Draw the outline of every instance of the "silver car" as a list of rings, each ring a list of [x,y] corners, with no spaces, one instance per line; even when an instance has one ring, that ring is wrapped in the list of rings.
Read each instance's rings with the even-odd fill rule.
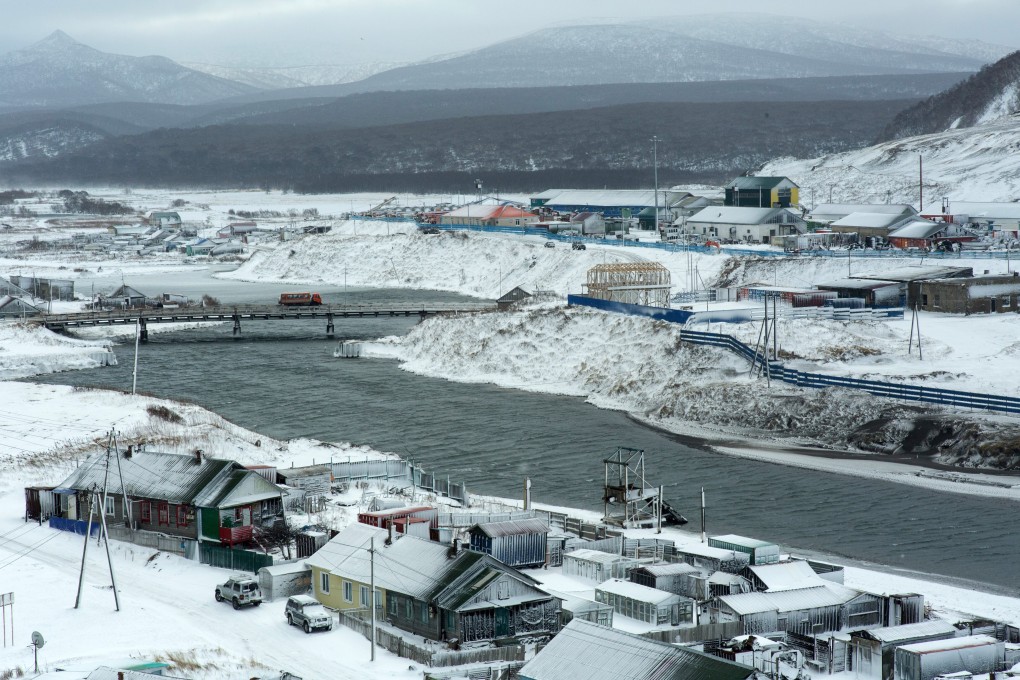
[[[314,630],[331,630],[333,625],[333,618],[329,611],[310,595],[297,595],[290,597],[287,601],[285,609],[285,615],[289,625],[299,625],[307,634]]]

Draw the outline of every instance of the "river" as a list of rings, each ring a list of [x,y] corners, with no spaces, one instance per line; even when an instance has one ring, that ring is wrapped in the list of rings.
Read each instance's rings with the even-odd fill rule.
[[[325,338],[325,320],[243,322],[241,338],[232,339],[230,324],[163,334],[153,333],[140,350],[138,389],[164,397],[192,400],[244,427],[278,438],[309,437],[329,441],[349,441],[412,457],[430,470],[467,483],[471,492],[497,496],[518,496],[525,476],[531,477],[536,501],[599,510],[603,460],[621,446],[645,450],[648,481],[666,486],[666,499],[693,521],[698,517],[700,487],[707,489],[709,533],[735,533],[771,540],[807,553],[831,556],[850,563],[947,576],[960,583],[1014,595],[1020,587],[1020,542],[1009,527],[1020,504],[999,499],[933,492],[922,488],[729,457],[639,424],[623,413],[596,409],[582,400],[423,377],[401,370],[396,362],[377,359],[333,359],[336,341]],[[366,290],[220,281],[208,271],[134,277],[127,283],[151,295],[159,292],[208,293],[228,302],[267,302],[286,289],[317,289],[327,301],[406,303],[468,300],[455,294],[404,290]],[[131,347],[118,346],[119,366],[41,376],[39,382],[131,388]],[[367,339],[406,333],[416,319],[337,320],[336,338]]]

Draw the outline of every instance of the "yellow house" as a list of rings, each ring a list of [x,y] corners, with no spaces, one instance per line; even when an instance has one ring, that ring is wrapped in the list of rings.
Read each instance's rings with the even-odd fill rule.
[[[788,208],[799,204],[799,187],[793,181],[786,177],[762,177],[749,176],[736,178],[725,186],[725,206],[740,207],[771,208],[781,207]]]

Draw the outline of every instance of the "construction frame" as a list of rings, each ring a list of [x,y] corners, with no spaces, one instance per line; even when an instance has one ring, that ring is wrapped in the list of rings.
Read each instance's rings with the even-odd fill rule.
[[[588,296],[599,299],[630,304],[668,308],[670,299],[671,279],[670,271],[659,262],[634,262],[632,263],[617,263],[597,265],[588,270],[586,286]]]

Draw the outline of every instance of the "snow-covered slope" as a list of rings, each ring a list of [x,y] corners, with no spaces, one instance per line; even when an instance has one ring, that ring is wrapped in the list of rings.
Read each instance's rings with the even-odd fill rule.
[[[77,42],[61,31],[56,32],[30,47],[0,55],[0,106],[69,106],[102,102],[135,101],[174,104],[196,104],[253,91],[251,87],[186,68],[162,56],[135,57],[105,53]]]
[[[830,189],[832,202],[877,203],[919,203],[919,159],[923,159],[924,202],[927,207],[941,202],[942,197],[968,201],[1014,201],[1020,192],[1020,118],[1012,116],[981,125],[881,143],[861,150],[810,159],[778,159],[763,166],[756,174],[768,176],[788,176],[801,186],[801,201],[807,205],[828,202]]]
[[[204,73],[261,89],[277,89],[340,84],[354,82],[384,71],[403,66],[403,62],[371,62],[351,64],[333,64],[280,67],[249,67],[183,62],[184,66]]]

